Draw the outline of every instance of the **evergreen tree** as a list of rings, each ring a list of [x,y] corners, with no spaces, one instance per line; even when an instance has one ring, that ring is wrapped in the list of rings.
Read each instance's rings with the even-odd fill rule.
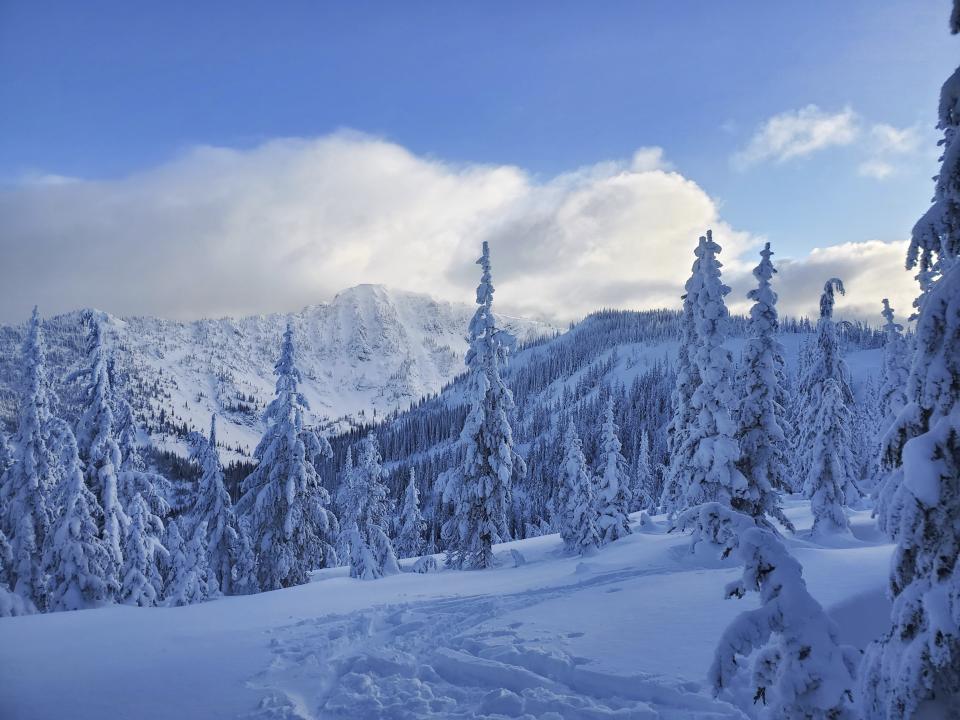
[[[371,432],[359,443],[356,464],[353,468],[349,484],[341,486],[341,506],[348,506],[352,508],[349,519],[351,524],[349,536],[351,544],[350,557],[363,557],[364,568],[351,568],[351,576],[371,578],[393,573],[396,566],[396,557],[389,539],[383,530],[388,514],[386,502],[387,490],[383,480],[384,473],[376,437]],[[362,549],[351,547],[355,542],[363,542],[370,550],[369,559]],[[352,532],[355,524],[358,532]]]
[[[782,346],[776,337],[780,327],[776,307],[777,296],[771,286],[771,279],[776,272],[771,261],[770,243],[766,243],[761,255],[761,263],[752,271],[759,285],[748,292],[748,298],[754,301],[750,311],[749,338],[744,350],[737,385],[741,394],[737,410],[737,436],[740,452],[738,466],[747,483],[745,491],[732,499],[731,504],[733,508],[753,517],[763,524],[768,524],[767,518],[775,518],[792,530],[792,525],[783,514],[777,490],[790,488],[791,484],[785,476],[788,457],[786,443],[788,426],[785,416],[786,393],[784,388],[785,364]]]
[[[708,231],[705,241],[698,246],[699,272],[691,279],[692,293],[697,299],[693,311],[697,342],[693,360],[698,369],[699,382],[690,399],[693,422],[678,456],[683,465],[686,478],[686,503],[689,507],[712,501],[743,504],[749,501],[751,488],[737,466],[740,456],[738,445],[735,437],[736,427],[730,412],[735,404],[732,384],[734,367],[730,352],[724,348],[726,325],[729,316],[723,299],[730,290],[720,280],[721,263],[716,258],[721,248],[712,240],[712,233]]]
[[[252,567],[244,565],[239,523],[235,515],[229,493],[225,486],[223,469],[217,449],[216,414],[211,417],[210,436],[201,443],[196,456],[201,472],[192,518],[195,527],[202,525],[207,529],[204,542],[208,555],[208,564],[219,589],[226,595],[236,594],[234,587],[234,577],[238,578],[240,586],[248,586],[250,581],[247,576],[253,571]]]
[[[404,495],[401,518],[402,522],[396,548],[402,557],[414,557],[420,555],[423,550],[423,535],[425,524],[420,508],[420,496],[417,488],[414,468],[411,466],[409,473],[409,479]]]
[[[143,498],[137,493],[129,507],[129,517],[123,549],[123,568],[120,598],[122,603],[144,607],[156,605],[162,595],[163,585],[158,563],[161,557],[167,557],[167,552],[160,539],[164,529],[161,520],[149,511]]]
[[[196,524],[189,541],[185,542],[175,521],[170,523],[168,538],[169,563],[171,571],[166,584],[165,599],[167,606],[182,606],[204,601],[218,595],[218,586],[214,571],[210,567],[208,556],[207,538],[209,534],[205,521],[201,520]]]
[[[917,268],[921,282],[914,355],[907,387],[907,402],[885,437],[883,460],[890,495],[885,525],[897,542],[891,566],[890,589],[893,601],[890,630],[866,651],[862,672],[863,711],[867,718],[949,717],[960,705],[960,500],[960,261],[960,66],[941,90],[938,128],[943,131],[941,167],[936,183],[933,205],[915,226],[907,257],[908,267]],[[960,12],[955,8],[953,31],[960,31]]]
[[[715,696],[730,690],[752,655],[753,704],[763,702],[767,710],[766,717],[796,720],[856,720],[854,692],[858,654],[857,649],[839,644],[837,628],[807,589],[800,563],[790,555],[776,534],[767,529],[756,526],[753,518],[715,503],[709,503],[690,511],[697,526],[697,535],[710,538],[722,548],[723,556],[733,555],[744,564],[742,577],[726,586],[726,597],[742,598],[747,592],[759,593],[760,606],[737,617],[723,633],[708,674]]]
[[[600,452],[600,466],[597,479],[596,504],[597,519],[596,524],[602,544],[612,542],[630,533],[628,514],[631,500],[630,481],[628,464],[621,451],[622,447],[618,436],[619,429],[614,420],[613,400],[611,396],[607,402],[601,429]]]
[[[336,549],[339,559],[349,562],[351,542],[353,528],[358,526],[358,508],[354,501],[354,491],[355,476],[352,446],[347,446],[344,463],[338,475],[338,481],[336,501],[340,522],[340,530],[337,536],[337,545]]]
[[[333,455],[329,444],[305,426],[304,417],[308,404],[297,388],[301,378],[295,362],[292,324],[288,325],[283,337],[280,357],[275,366],[277,378],[275,398],[264,413],[267,429],[254,453],[258,463],[256,468],[243,482],[240,510],[249,517],[252,544],[257,558],[258,585],[263,591],[305,583],[311,570],[336,563],[336,553],[328,540],[338,532],[337,518],[328,508],[330,498],[320,479],[315,464],[319,459]]]
[[[64,472],[62,486],[58,494],[63,509],[52,530],[51,539],[46,548],[45,565],[51,571],[49,606],[50,611],[75,610],[99,606],[116,596],[119,586],[108,552],[100,535],[98,521],[102,512],[93,494],[86,486],[75,440],[68,428],[64,428],[61,437],[61,449]]]
[[[513,397],[500,377],[500,367],[515,342],[510,334],[497,328],[492,308],[493,288],[488,244],[484,241],[482,254],[478,262],[483,270],[476,296],[478,307],[469,327],[470,348],[467,354],[469,411],[460,436],[464,446],[464,460],[451,495],[455,505],[453,514],[444,527],[448,565],[464,568],[488,568],[494,565],[493,545],[508,539],[507,517],[513,474],[525,468],[513,448],[513,437],[508,415],[513,407]]]
[[[906,389],[909,377],[909,353],[906,340],[902,334],[903,326],[895,322],[894,311],[886,297],[883,301],[882,315],[885,321],[884,327],[885,341],[883,353],[883,364],[881,373],[880,410],[882,418],[881,434],[889,427],[907,404]]]
[[[686,508],[687,470],[681,450],[686,444],[696,417],[692,402],[693,391],[700,385],[699,368],[694,358],[698,339],[695,315],[700,287],[700,274],[706,236],[701,236],[694,254],[696,258],[692,266],[690,278],[686,281],[680,324],[679,343],[676,367],[676,378],[672,399],[673,414],[667,429],[667,438],[669,461],[662,501],[666,512],[672,515]]]
[[[845,289],[840,278],[831,278],[825,283],[820,302],[820,315],[817,325],[816,342],[803,375],[799,380],[798,391],[799,396],[794,424],[796,430],[793,457],[795,478],[807,478],[809,468],[814,462],[813,453],[818,451],[816,422],[821,409],[822,397],[826,383],[831,379],[836,385],[847,411],[841,414],[846,424],[844,432],[847,438],[852,438],[852,418],[850,409],[854,407],[855,399],[851,388],[849,371],[841,352],[833,315],[836,293],[845,294]],[[844,493],[845,502],[851,504],[859,499],[860,493],[855,484],[856,472],[852,472],[844,479],[850,483]]]
[[[558,498],[564,508],[560,533],[568,552],[577,552],[581,554],[590,554],[600,545],[601,539],[596,523],[596,512],[591,478],[582,449],[582,442],[577,434],[574,422],[571,417],[565,436],[565,445],[566,449],[562,477],[562,491]]]
[[[0,529],[0,618],[30,614],[37,611],[34,605],[26,599],[11,590],[12,580],[12,550],[4,533]]]
[[[83,381],[82,394],[84,410],[78,426],[77,441],[81,459],[85,461],[88,485],[92,489],[103,512],[102,536],[111,561],[111,574],[119,577],[124,563],[123,550],[125,532],[129,521],[119,494],[119,473],[122,462],[120,451],[115,435],[115,422],[112,407],[112,394],[107,353],[99,318],[90,312],[84,317],[90,332],[87,344],[87,366],[70,377]]]
[[[3,512],[1,529],[9,540],[11,554],[9,569],[12,590],[38,609],[45,610],[47,602],[47,589],[43,563],[43,554],[52,521],[51,495],[59,479],[60,468],[51,437],[53,392],[47,377],[43,330],[38,310],[34,309],[22,350],[22,381],[17,433],[15,437],[13,463],[5,473],[0,491],[0,508]]]
[[[630,511],[634,512],[651,508],[655,505],[654,488],[654,472],[651,466],[648,434],[645,429],[640,437],[636,459],[633,466]]]
[[[808,453],[809,463],[803,486],[804,495],[811,500],[811,509],[814,517],[813,534],[844,532],[848,529],[848,521],[843,508],[845,504],[845,490],[850,484],[855,465],[850,449],[849,412],[838,383],[832,379],[826,379],[820,394],[820,410],[814,421],[814,431],[812,435],[812,446]]]

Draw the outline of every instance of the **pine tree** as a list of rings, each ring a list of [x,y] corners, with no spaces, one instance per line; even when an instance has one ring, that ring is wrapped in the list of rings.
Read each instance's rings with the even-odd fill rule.
[[[42,557],[52,521],[51,495],[59,479],[59,461],[55,453],[51,436],[53,392],[46,374],[45,346],[42,325],[38,310],[34,309],[22,350],[22,385],[13,463],[5,473],[0,491],[0,508],[4,509],[1,529],[9,540],[11,554],[9,569],[13,591],[40,610],[45,610],[47,602],[47,589]]]
[[[249,519],[252,543],[257,559],[258,586],[264,591],[306,583],[311,570],[336,562],[336,552],[328,540],[338,532],[337,518],[328,508],[330,498],[320,479],[315,463],[321,458],[333,455],[328,443],[305,425],[304,417],[309,405],[297,389],[301,377],[295,363],[292,325],[288,325],[283,337],[280,357],[275,366],[277,378],[275,398],[264,413],[267,429],[254,453],[258,463],[256,468],[243,482],[240,509]]]
[[[740,451],[738,466],[747,483],[746,490],[731,500],[732,507],[755,518],[765,525],[768,517],[776,519],[792,530],[792,525],[783,514],[777,490],[789,488],[791,484],[784,475],[788,460],[786,441],[788,425],[785,416],[786,393],[784,388],[785,364],[783,347],[776,338],[779,322],[776,307],[777,296],[771,286],[771,279],[776,272],[771,261],[770,243],[766,243],[761,255],[761,263],[752,271],[759,285],[748,293],[748,298],[755,301],[750,311],[749,338],[744,351],[736,385],[741,393],[737,411],[737,439]]]
[[[628,464],[621,451],[622,447],[618,436],[619,429],[614,420],[613,400],[611,396],[607,402],[601,429],[600,450],[600,467],[598,472],[596,496],[595,500],[597,516],[596,525],[602,544],[606,544],[631,533],[628,516],[629,506],[632,499]]]
[[[708,231],[705,241],[698,247],[699,271],[691,280],[691,289],[696,301],[693,312],[697,341],[695,352],[692,358],[698,369],[699,382],[690,399],[693,420],[683,446],[679,450],[678,458],[683,464],[686,481],[686,504],[690,507],[706,502],[718,501],[726,504],[747,502],[750,494],[748,483],[736,465],[741,456],[735,436],[736,425],[729,411],[735,404],[732,384],[734,367],[730,352],[724,348],[726,326],[729,316],[723,299],[730,290],[720,280],[721,263],[715,258],[722,248],[712,240],[712,233]]]
[[[850,423],[849,412],[838,383],[831,378],[824,382],[820,395],[820,410],[814,421],[814,431],[812,435],[812,446],[808,452],[809,463],[805,477],[803,488],[804,495],[811,500],[811,508],[814,519],[813,534],[825,534],[848,531],[848,521],[843,508],[845,504],[845,488],[849,485],[855,466],[850,447],[849,427]]]
[[[112,407],[112,394],[107,353],[99,318],[90,312],[84,317],[90,332],[87,344],[87,366],[70,377],[84,381],[81,391],[85,408],[78,425],[77,440],[81,459],[85,461],[88,485],[92,489],[103,512],[102,536],[111,560],[111,574],[119,578],[124,561],[123,552],[124,537],[129,520],[120,497],[118,475],[122,462],[120,451],[115,435],[115,422]]]
[[[338,475],[338,483],[336,499],[336,503],[340,521],[340,531],[337,537],[337,557],[349,563],[352,533],[352,529],[358,526],[358,508],[354,500],[355,489],[354,491],[355,475],[352,446],[347,446],[344,463]]]
[[[351,568],[351,576],[356,577],[379,577],[399,571],[393,547],[383,529],[388,514],[386,502],[387,490],[383,480],[383,471],[376,437],[371,432],[359,443],[356,464],[353,468],[349,484],[341,486],[341,506],[351,506],[349,539],[351,544],[350,557],[363,557],[364,568]],[[356,542],[363,542],[370,549],[369,560],[362,549],[353,547]],[[352,532],[355,524],[357,532]]]
[[[631,500],[630,508],[631,512],[649,509],[655,505],[654,488],[654,473],[650,460],[649,438],[645,429],[640,436],[637,454],[632,473]]]
[[[201,443],[195,458],[201,469],[196,501],[191,514],[195,528],[202,524],[207,530],[204,542],[208,555],[208,563],[220,591],[227,595],[236,594],[233,579],[239,575],[242,585],[249,585],[249,580],[245,578],[254,568],[242,566],[242,553],[239,522],[236,518],[230,497],[225,485],[223,469],[217,449],[216,414],[211,417],[210,436]]]
[[[884,438],[883,465],[890,477],[886,482],[890,494],[885,526],[897,542],[891,566],[890,589],[893,601],[890,630],[866,651],[862,671],[863,708],[866,718],[949,717],[960,705],[960,520],[960,261],[960,66],[941,90],[938,128],[944,132],[942,162],[932,206],[915,226],[907,257],[907,266],[917,269],[921,281],[914,355],[907,387],[907,403]],[[955,6],[953,31],[958,31],[960,13]]]
[[[700,385],[699,368],[694,358],[698,339],[695,317],[695,309],[699,302],[700,276],[702,259],[707,236],[701,236],[694,254],[696,258],[692,266],[690,278],[686,281],[680,323],[679,344],[676,365],[676,378],[672,399],[673,413],[667,429],[669,462],[662,502],[666,512],[673,515],[687,507],[686,494],[687,483],[686,466],[681,452],[688,440],[696,415],[691,401],[694,390]]]
[[[488,244],[484,241],[482,254],[478,262],[483,270],[476,297],[478,307],[469,327],[470,348],[467,354],[469,411],[461,435],[465,456],[451,494],[455,504],[454,512],[444,528],[448,564],[462,568],[487,568],[494,565],[493,545],[509,538],[507,517],[513,474],[524,469],[523,462],[513,449],[513,437],[508,415],[513,407],[513,398],[500,376],[500,367],[515,342],[510,334],[497,328],[492,309],[493,288]]]
[[[600,546],[601,538],[596,523],[596,512],[592,482],[582,448],[582,442],[578,436],[574,422],[570,418],[565,436],[565,456],[562,474],[562,491],[558,498],[563,508],[562,524],[559,532],[568,552],[577,552],[581,554],[590,554]]]
[[[76,443],[69,428],[63,428],[61,436],[61,449],[64,472],[62,485],[58,493],[63,509],[53,528],[45,554],[45,566],[51,571],[49,609],[53,611],[75,610],[99,606],[116,596],[120,586],[113,572],[110,556],[100,535],[98,521],[102,513],[94,495],[86,486]]]
[[[411,466],[409,473],[409,479],[405,492],[401,515],[402,522],[399,536],[397,542],[397,549],[402,557],[414,557],[421,554],[423,550],[423,535],[425,524],[420,508],[420,496],[417,488],[414,468]]]
[[[162,596],[163,584],[158,564],[161,557],[167,555],[166,549],[160,541],[164,528],[158,517],[150,513],[143,498],[137,493],[128,509],[129,517],[123,549],[123,567],[120,599],[122,603],[144,607],[156,605]]]
[[[204,601],[218,595],[218,586],[214,571],[209,566],[207,544],[208,530],[204,521],[200,520],[196,525],[189,541],[185,542],[175,522],[171,522],[168,537],[169,564],[171,572],[166,583],[165,598],[166,604],[172,606],[182,606]]]

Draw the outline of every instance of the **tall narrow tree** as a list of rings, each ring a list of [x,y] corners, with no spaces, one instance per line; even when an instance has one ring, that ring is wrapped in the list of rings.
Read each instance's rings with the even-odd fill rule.
[[[240,529],[224,479],[224,473],[217,448],[216,415],[211,418],[209,436],[201,442],[196,458],[201,471],[196,500],[192,512],[193,528],[204,526],[206,535],[203,539],[203,544],[206,549],[209,567],[222,594],[231,595],[250,585],[253,567],[245,566]]]
[[[950,717],[960,705],[960,460],[960,66],[945,83],[941,91],[938,128],[943,132],[941,165],[932,206],[915,226],[907,257],[908,268],[917,268],[921,282],[913,361],[907,388],[907,402],[884,439],[883,461],[892,490],[886,526],[897,542],[891,566],[890,587],[893,603],[889,632],[867,649],[861,674],[866,718]],[[960,10],[955,6],[951,29],[960,32]]]
[[[420,496],[417,487],[414,467],[410,467],[408,483],[404,495],[404,500],[401,512],[401,525],[400,532],[397,542],[397,549],[401,557],[412,557],[417,556],[423,551],[423,535],[425,524],[420,508]]]
[[[771,286],[772,277],[776,272],[771,261],[770,243],[766,243],[761,253],[761,263],[752,271],[759,284],[747,294],[754,303],[750,309],[749,334],[737,380],[740,396],[736,414],[740,459],[737,465],[748,483],[745,491],[731,500],[732,507],[766,524],[771,517],[792,529],[792,525],[782,513],[778,491],[792,486],[785,475],[788,459],[787,445],[786,392],[784,387],[785,369],[784,350],[777,338],[779,323],[776,307],[777,297]]]
[[[0,506],[3,510],[2,529],[10,544],[11,560],[9,571],[13,591],[41,610],[46,608],[47,592],[42,556],[52,520],[51,495],[59,477],[59,465],[51,439],[53,393],[47,376],[43,330],[38,311],[35,307],[23,346],[21,360],[23,368],[17,431],[14,441],[13,463],[4,474],[1,490]]]
[[[601,539],[596,523],[596,513],[592,481],[582,449],[582,442],[577,433],[573,419],[570,418],[564,438],[565,452],[561,475],[561,492],[558,497],[563,509],[560,533],[567,551],[590,555],[600,545]]]
[[[611,542],[631,533],[628,516],[631,498],[629,467],[621,451],[622,446],[619,437],[619,429],[614,420],[613,398],[609,397],[605,408],[600,439],[600,467],[598,468],[595,500],[597,517],[596,522],[602,545]]]
[[[749,495],[749,484],[738,468],[739,450],[735,435],[736,425],[729,410],[736,405],[732,386],[734,367],[731,354],[724,346],[729,315],[723,299],[730,289],[722,283],[720,275],[722,264],[716,259],[721,247],[712,240],[712,233],[708,231],[705,240],[698,248],[700,263],[697,274],[692,279],[692,290],[696,300],[693,313],[697,342],[693,359],[698,369],[699,382],[690,399],[693,422],[683,446],[679,449],[679,457],[686,469],[686,504],[691,507],[706,502],[745,503]]]
[[[252,543],[256,554],[259,587],[265,590],[307,583],[309,572],[336,560],[336,554],[329,541],[338,531],[337,519],[329,509],[330,498],[320,479],[315,464],[320,458],[333,455],[329,444],[305,424],[306,400],[297,388],[302,376],[296,366],[292,325],[288,324],[282,340],[280,357],[275,366],[277,378],[275,398],[265,412],[267,430],[253,453],[259,464],[243,482],[240,509],[249,519]]]
[[[450,494],[454,500],[454,513],[445,526],[444,538],[447,545],[448,563],[460,568],[488,568],[494,565],[493,545],[508,538],[507,511],[509,506],[512,477],[524,464],[513,449],[513,437],[508,415],[513,407],[513,396],[500,377],[500,367],[515,342],[510,334],[498,328],[492,309],[494,291],[488,243],[484,242],[481,256],[478,260],[482,273],[476,296],[477,308],[469,327],[470,348],[467,354],[469,411],[460,436],[464,446],[464,459]]]

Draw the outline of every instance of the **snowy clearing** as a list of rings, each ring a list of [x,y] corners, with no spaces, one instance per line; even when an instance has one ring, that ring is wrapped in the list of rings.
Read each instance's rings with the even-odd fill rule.
[[[644,530],[634,515],[634,533],[588,558],[559,556],[561,542],[556,534],[497,546],[504,566],[493,570],[403,574],[371,582],[347,578],[347,568],[319,571],[308,585],[250,596],[230,597],[181,608],[110,608],[0,619],[0,703],[4,717],[25,720],[57,718],[385,718],[443,717],[628,718],[701,718],[744,717],[734,706],[711,698],[704,679],[720,633],[739,612],[755,607],[756,599],[723,600],[723,586],[738,574],[734,564],[690,553],[688,536],[666,533],[662,517]],[[882,631],[890,611],[883,591],[891,547],[880,539],[867,511],[852,514],[853,537],[829,547],[806,540],[802,529],[786,542],[803,566],[810,590],[839,624],[842,640],[861,648]],[[810,527],[809,503],[792,497],[785,502],[788,515],[800,528]],[[509,549],[519,550],[527,562],[515,569]]]

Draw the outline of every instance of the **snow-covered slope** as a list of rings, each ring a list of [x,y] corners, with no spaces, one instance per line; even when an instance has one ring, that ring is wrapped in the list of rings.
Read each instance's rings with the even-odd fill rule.
[[[221,413],[221,440],[228,445],[252,450],[261,432],[260,412],[273,396],[273,367],[287,320],[295,326],[299,367],[304,377],[302,388],[319,423],[341,419],[355,421],[401,409],[425,395],[436,392],[463,370],[467,326],[474,309],[471,305],[442,302],[425,295],[389,289],[378,285],[362,285],[340,292],[331,302],[308,307],[299,313],[182,322],[151,318],[106,318],[108,341],[116,348],[119,382],[156,441],[181,433],[184,428],[206,429],[212,412]],[[83,341],[80,312],[53,318],[45,324],[55,377],[62,377],[79,356]],[[0,419],[10,421],[13,411],[13,383],[16,373],[20,328],[0,328]],[[501,322],[522,341],[557,331],[540,322],[500,316]],[[61,389],[68,401],[70,388]]]
[[[576,720],[611,718],[721,719],[746,717],[723,698],[714,701],[706,688],[706,674],[721,632],[738,613],[757,607],[754,594],[740,600],[723,600],[724,586],[740,573],[731,562],[689,553],[689,538],[655,522],[586,559],[559,555],[561,542],[555,534],[497,546],[506,566],[491,571],[445,571],[424,575],[406,573],[376,581],[350,580],[344,568],[320,571],[311,584],[252,596],[227,598],[180,608],[136,608],[116,606],[96,610],[0,619],[0,716],[21,720],[127,718],[151,719],[218,718],[525,718]],[[839,624],[841,641],[861,648],[884,629],[890,610],[883,593],[891,547],[880,540],[868,511],[852,513],[853,536],[832,546],[818,545],[800,534],[785,540],[802,565],[811,592]],[[802,529],[811,526],[807,501],[791,498],[785,503],[789,517]],[[514,568],[509,549],[520,550],[527,562]],[[748,696],[735,698],[741,707],[753,707]]]

